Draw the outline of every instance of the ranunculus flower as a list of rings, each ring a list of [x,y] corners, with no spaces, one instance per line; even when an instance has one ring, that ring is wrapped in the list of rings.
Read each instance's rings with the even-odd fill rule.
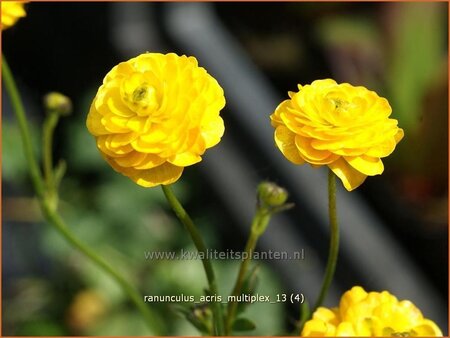
[[[106,76],[91,106],[87,119],[88,130],[95,136],[98,148],[108,163],[118,172],[128,177],[141,186],[148,187],[171,184],[180,178],[184,168],[200,161],[205,151],[219,142],[224,132],[224,124],[219,114],[225,103],[224,93],[217,81],[203,68],[198,66],[196,58],[172,54],[146,53],[116,65]]]
[[[3,30],[8,28],[12,26],[16,23],[19,18],[27,16],[24,8],[24,2],[14,1],[1,1],[1,21],[2,25],[1,29]]]
[[[384,169],[381,159],[391,154],[403,136],[403,130],[397,127],[397,120],[389,118],[392,110],[387,100],[378,96],[375,92],[369,90],[364,87],[355,87],[347,83],[337,84],[333,79],[315,80],[311,85],[299,86],[299,92],[289,92],[290,99],[283,101],[271,116],[271,122],[275,130],[275,140],[276,144],[285,157],[295,164],[309,163],[314,166],[327,165],[342,181],[346,189],[350,191],[362,184],[366,177],[381,174]]]
[[[339,307],[330,309],[323,307],[319,307],[315,312],[312,319],[306,322],[302,331],[302,336],[422,336],[442,336],[442,333],[438,326],[431,320],[424,318],[420,310],[411,302],[407,300],[400,301],[394,296],[387,291],[379,292],[371,292],[367,293],[362,287],[356,286],[344,294],[340,301]]]

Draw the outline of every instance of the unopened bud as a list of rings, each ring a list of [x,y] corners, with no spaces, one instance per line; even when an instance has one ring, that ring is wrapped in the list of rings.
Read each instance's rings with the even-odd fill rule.
[[[56,92],[51,92],[44,96],[44,105],[46,109],[49,113],[56,113],[62,116],[66,116],[71,114],[72,110],[72,103],[70,99],[66,96],[60,93]]]
[[[212,312],[210,308],[206,306],[201,306],[203,307],[197,307],[193,309],[193,316],[200,321],[202,321],[203,322],[212,318]]]
[[[270,182],[263,182],[258,185],[257,192],[258,190],[258,196],[260,203],[270,207],[277,207],[283,205],[287,201],[288,197],[288,192],[283,188],[274,183]]]

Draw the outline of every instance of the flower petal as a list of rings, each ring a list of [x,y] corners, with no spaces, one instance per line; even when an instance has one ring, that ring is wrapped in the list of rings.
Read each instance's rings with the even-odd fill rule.
[[[368,176],[372,176],[381,174],[384,170],[384,166],[381,159],[362,155],[360,156],[345,156],[344,159],[355,169],[364,174]]]
[[[397,144],[399,142],[403,139],[404,136],[404,132],[403,129],[399,128],[397,132],[394,137]]]
[[[181,166],[183,167],[192,165],[201,161],[202,160],[201,156],[198,155],[190,152],[184,152],[186,153],[177,154],[169,158],[168,157],[168,162],[177,166]]]
[[[295,144],[295,134],[288,129],[287,127],[283,126],[278,126],[275,131],[274,138],[276,144],[285,157],[290,161],[295,164],[302,164],[305,162],[300,155],[298,150]]]
[[[295,135],[295,144],[302,157],[309,163],[313,164],[322,165],[330,163],[335,161],[339,157],[333,154],[326,150],[317,150],[311,146],[311,140],[307,138],[303,137],[299,135]]]
[[[205,142],[205,147],[208,148],[212,147],[219,143],[224,133],[224,123],[222,117],[217,117],[212,119],[204,121],[201,127],[201,135]]]
[[[442,336],[443,334],[442,332],[436,324],[432,321],[428,319],[424,319],[421,324],[413,328],[413,329],[417,335],[418,336]]]
[[[322,337],[329,336],[333,336],[335,332],[335,327],[324,322],[320,320],[317,320],[313,319],[308,321],[307,321],[304,326],[302,331],[301,336]]]
[[[347,337],[356,336],[355,331],[351,323],[347,322],[342,322],[337,326],[336,335],[336,336],[341,337]]]
[[[144,187],[152,187],[160,185],[166,185],[171,184],[175,182],[180,178],[184,168],[170,164],[167,162],[155,168],[144,170],[136,170],[133,175],[129,177],[138,184]]]
[[[344,186],[348,191],[352,191],[363,183],[367,176],[358,171],[349,165],[347,161],[342,158],[340,158],[333,163],[328,164],[329,168],[340,178]]]

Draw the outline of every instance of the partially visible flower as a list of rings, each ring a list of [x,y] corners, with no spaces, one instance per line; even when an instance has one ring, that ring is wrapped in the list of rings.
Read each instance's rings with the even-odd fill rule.
[[[18,1],[1,1],[1,18],[2,30],[6,29],[14,25],[17,21],[19,19],[26,16],[26,13],[24,9],[24,2]]]
[[[102,296],[95,291],[91,290],[83,290],[76,294],[68,310],[67,317],[68,324],[75,330],[85,330],[98,321],[103,315],[106,311],[106,305],[105,301]]]
[[[397,120],[388,118],[392,111],[388,101],[364,87],[355,87],[347,83],[337,84],[333,79],[315,80],[311,85],[299,86],[299,92],[289,92],[290,99],[283,101],[271,116],[271,122],[275,130],[275,141],[277,146],[286,158],[295,164],[309,163],[315,167],[326,165],[341,179],[346,189],[350,191],[362,184],[366,177],[381,174],[384,168],[381,158],[388,156],[393,152],[397,144],[404,136],[403,130],[397,127]]]
[[[319,307],[314,313],[312,319],[306,322],[301,334],[303,336],[399,336],[403,337],[410,336],[442,336],[442,333],[438,326],[431,320],[424,318],[420,310],[411,302],[407,300],[400,301],[394,296],[387,291],[379,292],[371,292],[367,293],[362,287],[356,286],[344,294],[341,299],[339,307],[330,309],[323,307]]]
[[[115,66],[106,76],[91,106],[87,119],[88,130],[95,136],[98,148],[108,163],[117,171],[128,177],[138,184],[145,187],[170,184],[179,179],[185,167],[201,161],[205,150],[218,144],[224,132],[224,123],[219,114],[225,103],[224,93],[217,81],[203,68],[199,67],[195,57],[180,56],[173,54],[146,53]]]

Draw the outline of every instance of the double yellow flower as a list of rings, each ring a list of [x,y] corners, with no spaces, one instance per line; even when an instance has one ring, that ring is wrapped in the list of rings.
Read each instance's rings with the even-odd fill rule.
[[[298,86],[299,92],[289,92],[290,99],[283,101],[271,116],[272,125],[275,129],[275,142],[278,148],[288,160],[295,164],[301,164],[308,163],[315,167],[326,165],[341,179],[346,189],[350,191],[356,188],[363,183],[366,177],[381,174],[384,169],[381,159],[391,154],[399,141],[403,138],[403,130],[397,127],[397,120],[388,118],[392,111],[388,101],[364,87],[355,87],[346,83],[338,84],[333,80],[327,79],[314,81],[311,85]]]
[[[180,56],[173,54],[146,53],[115,66],[106,76],[91,106],[87,120],[88,130],[95,136],[98,148],[107,162],[117,171],[128,177],[141,186],[150,187],[162,184],[166,185],[175,182],[181,175],[185,167],[199,162],[206,149],[214,146],[219,142],[224,132],[224,123],[219,114],[225,103],[223,90],[214,78],[208,74],[204,68],[198,66],[197,60],[193,57]]]

